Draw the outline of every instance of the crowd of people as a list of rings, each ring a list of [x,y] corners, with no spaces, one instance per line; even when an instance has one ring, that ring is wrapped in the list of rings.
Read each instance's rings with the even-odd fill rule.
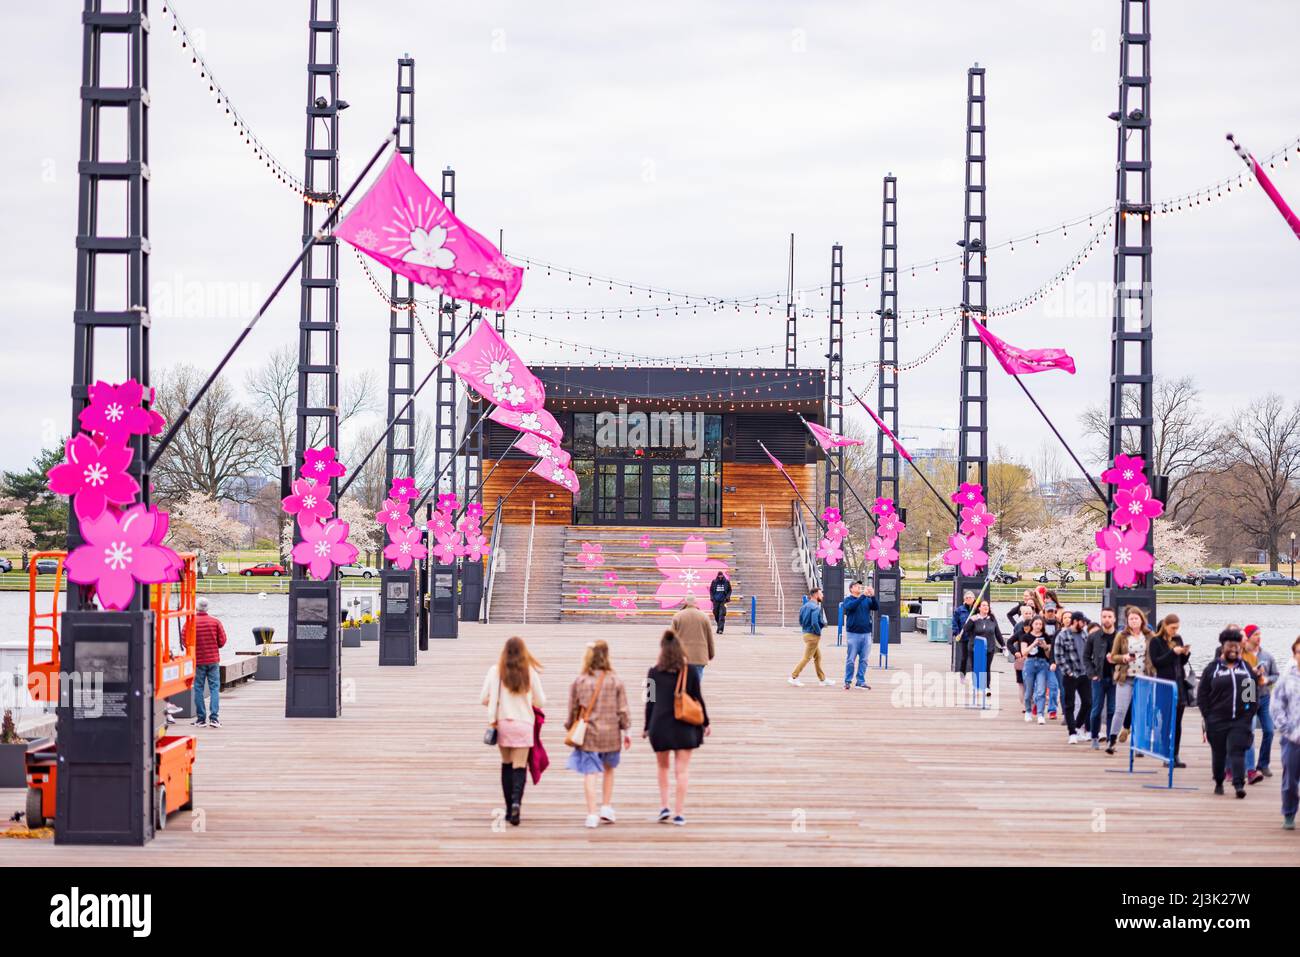
[[[1152,630],[1142,609],[1125,607],[1122,622],[1113,607],[1102,608],[1096,622],[1081,612],[1066,610],[1053,590],[1026,589],[1019,604],[1006,614],[1012,632],[1005,638],[989,601],[968,591],[952,618],[954,658],[965,681],[978,669],[983,670],[985,694],[992,694],[989,681],[994,654],[1004,652],[1012,662],[1020,690],[1024,721],[1044,725],[1063,716],[1068,745],[1091,740],[1091,748],[1112,755],[1131,733],[1133,696],[1138,675],[1162,679],[1177,688],[1171,760],[1176,768],[1187,767],[1180,757],[1185,709],[1194,700],[1211,753],[1211,773],[1216,794],[1223,794],[1225,781],[1230,779],[1237,798],[1245,798],[1248,787],[1271,777],[1272,743],[1280,737],[1283,827],[1294,830],[1300,791],[1300,638],[1292,646],[1293,660],[1283,672],[1262,644],[1262,631],[1257,625],[1230,625],[1219,634],[1219,647],[1193,686],[1189,664],[1190,648],[1180,635],[1180,616],[1167,613]],[[975,638],[983,638],[987,652],[983,661],[975,661]],[[1254,732],[1261,732],[1257,749]]]

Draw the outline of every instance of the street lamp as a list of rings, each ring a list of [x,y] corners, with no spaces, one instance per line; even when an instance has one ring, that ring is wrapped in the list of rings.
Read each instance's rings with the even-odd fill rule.
[[[1294,581],[1295,575],[1296,540],[1296,533],[1293,531],[1290,535],[1290,560],[1291,572],[1290,576]]]
[[[931,530],[927,528],[926,533],[927,561],[926,559],[926,579],[929,580],[930,570],[930,564]],[[1294,541],[1294,532],[1292,537]]]

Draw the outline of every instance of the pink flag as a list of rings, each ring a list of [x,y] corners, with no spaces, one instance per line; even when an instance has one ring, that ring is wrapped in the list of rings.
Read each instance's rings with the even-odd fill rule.
[[[778,470],[785,474],[785,467],[782,462],[775,457],[766,447],[761,441],[758,443],[769,459]],[[789,476],[787,475],[787,480],[789,480]]]
[[[1259,185],[1274,204],[1298,238],[1300,238],[1300,217],[1294,213],[1278,191],[1257,160],[1235,141],[1231,133],[1226,136],[1232,144],[1239,157],[1250,167]]]
[[[563,437],[563,430],[554,417],[544,409],[525,412],[517,412],[496,405],[488,414],[489,419],[500,424],[516,430],[533,434],[540,438],[559,443]]]
[[[825,452],[835,447],[860,446],[865,445],[862,440],[854,439],[835,432],[815,422],[803,420],[805,424],[816,439]]]
[[[571,457],[569,453],[559,447],[557,443],[547,439],[543,439],[531,433],[522,433],[515,444],[516,448],[526,453],[554,463],[561,468],[568,468],[571,463]]]
[[[541,382],[496,331],[491,322],[480,321],[478,327],[458,350],[445,360],[448,367],[487,400],[514,412],[530,412],[542,409],[545,401],[545,389]]]
[[[873,420],[882,433],[889,438],[900,455],[908,462],[913,462],[912,457],[893,433],[870,407],[855,393],[851,393],[859,404]]]
[[[1053,369],[1061,369],[1073,375],[1076,370],[1074,360],[1065,350],[1057,348],[1033,349],[1021,349],[1002,340],[993,334],[977,320],[972,317],[970,321],[982,341],[993,353],[1006,372],[1013,375],[1030,374]]]
[[[523,269],[507,261],[493,244],[459,220],[420,178],[400,154],[394,153],[384,170],[333,232],[363,253],[401,275],[426,286],[439,289],[452,298],[466,300],[496,311],[506,311],[521,289]]]
[[[560,486],[575,494],[579,491],[578,479],[575,472],[571,469],[560,465],[549,459],[540,459],[528,470],[547,481]]]

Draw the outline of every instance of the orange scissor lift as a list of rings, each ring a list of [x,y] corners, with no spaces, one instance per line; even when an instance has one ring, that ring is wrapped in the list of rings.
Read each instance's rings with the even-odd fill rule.
[[[154,646],[155,700],[162,700],[193,688],[195,669],[195,608],[197,575],[196,556],[183,553],[180,582],[150,586],[150,601],[155,619]],[[28,692],[34,701],[59,702],[59,597],[62,592],[65,552],[40,552],[29,556]],[[193,806],[193,769],[197,743],[191,735],[166,735],[164,726],[156,729],[154,772],[154,828],[164,830],[168,813]],[[29,829],[39,827],[55,818],[57,782],[57,740],[29,748],[26,758],[27,793],[26,818]],[[37,559],[54,559],[57,563],[49,611],[38,611]],[[49,660],[37,661],[36,636],[49,635],[51,646]],[[180,640],[181,650],[173,654],[171,640],[173,625]]]

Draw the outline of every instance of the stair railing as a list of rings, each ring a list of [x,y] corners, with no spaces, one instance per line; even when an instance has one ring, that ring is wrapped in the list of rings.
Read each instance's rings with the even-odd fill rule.
[[[533,559],[534,540],[536,525],[536,499],[532,500],[529,534],[526,557],[524,586],[523,593],[522,623],[526,625],[532,563]]]
[[[785,612],[784,589],[779,570],[780,562],[766,517],[765,504],[760,504],[760,525],[765,556],[767,561],[769,574],[771,578],[778,615],[783,629],[786,625]]]
[[[821,587],[820,572],[815,557],[815,549],[811,546],[801,510],[801,503],[796,500],[791,502],[791,526],[794,534],[799,563],[806,583],[806,587],[810,590],[816,587]]]
[[[501,549],[502,519],[504,497],[498,495],[496,507],[491,520],[491,540],[485,579],[485,592],[480,621],[487,624],[490,620],[490,612],[498,564],[498,555],[504,556],[505,552]]]

